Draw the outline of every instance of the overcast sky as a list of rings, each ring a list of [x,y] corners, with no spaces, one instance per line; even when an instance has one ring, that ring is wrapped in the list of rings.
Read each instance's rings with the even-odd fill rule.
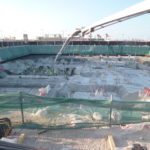
[[[72,32],[77,28],[81,27],[85,27],[95,22],[121,10],[133,5],[142,1],[143,0],[0,0],[0,38],[7,36],[15,36],[18,38],[22,38],[23,33],[27,33],[30,38],[35,38],[42,35],[47,34],[62,34],[66,35]],[[110,26],[104,29],[100,30],[95,33],[104,36],[106,33],[110,35],[112,39],[139,39],[150,40],[150,14],[146,14],[136,18]]]

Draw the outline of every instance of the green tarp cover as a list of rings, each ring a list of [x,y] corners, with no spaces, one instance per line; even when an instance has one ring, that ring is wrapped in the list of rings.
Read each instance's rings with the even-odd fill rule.
[[[150,46],[137,46],[119,45],[69,45],[64,49],[63,54],[72,55],[138,55],[149,55],[150,53]],[[54,45],[56,46],[51,45],[43,46],[30,46],[26,45],[28,46],[22,46],[8,47],[4,47],[0,48],[0,62],[5,61],[12,59],[18,58],[19,57],[28,55],[33,54],[49,54],[56,55],[60,49],[62,47],[60,46]]]
[[[0,117],[7,117],[11,119],[13,123],[14,127],[38,128],[39,129],[48,128],[52,129],[65,128],[71,128],[90,127],[105,126],[109,125],[128,124],[133,123],[150,122],[150,102],[120,100],[120,101],[115,100],[109,101],[111,100],[93,100],[85,99],[63,98],[52,98],[32,95],[20,92],[19,93],[0,95]]]

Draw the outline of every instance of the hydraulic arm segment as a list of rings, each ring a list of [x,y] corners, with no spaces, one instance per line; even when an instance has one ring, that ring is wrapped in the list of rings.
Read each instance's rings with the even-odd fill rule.
[[[89,33],[100,29],[111,25],[116,23],[124,21],[128,19],[136,17],[142,15],[146,13],[150,13],[150,0],[146,0],[142,2],[130,7],[123,10],[117,13],[103,19],[87,27],[82,30],[81,31],[82,35],[88,34]]]
[[[75,31],[69,38],[68,36],[68,38],[65,42],[55,58],[54,64],[57,60],[58,56],[62,54],[63,48],[64,50],[65,45],[67,45],[72,37],[75,36],[79,35],[80,33],[83,36],[90,33],[103,28],[119,22],[121,22],[129,19],[132,18],[142,15],[146,13],[150,13],[150,0],[146,0],[144,1],[139,3],[135,5],[125,9],[117,13],[103,19],[85,28],[84,29]]]

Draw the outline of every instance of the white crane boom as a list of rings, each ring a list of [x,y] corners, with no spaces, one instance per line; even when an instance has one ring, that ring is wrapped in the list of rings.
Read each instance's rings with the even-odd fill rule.
[[[134,17],[142,15],[146,13],[150,13],[150,0],[146,0],[144,1],[139,3],[135,5],[125,9],[117,13],[99,21],[83,29],[75,31],[71,36],[67,38],[67,39],[60,50],[59,51],[55,58],[54,63],[56,62],[58,57],[60,56],[58,55],[61,55],[63,50],[73,36],[76,36],[81,33],[82,35],[83,36],[90,33],[91,32],[93,32],[97,30],[111,25],[119,22],[124,21],[131,18],[135,18]]]
[[[135,18],[134,17],[142,15],[146,13],[150,13],[150,0],[146,0],[144,1],[139,3],[135,5],[125,9],[119,12],[99,21],[81,30],[82,35],[84,36],[84,35],[97,30],[105,27],[119,22],[124,21],[131,18]]]

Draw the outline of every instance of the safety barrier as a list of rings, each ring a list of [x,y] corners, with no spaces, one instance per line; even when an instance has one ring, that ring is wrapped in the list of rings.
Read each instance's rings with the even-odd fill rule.
[[[92,127],[125,124],[137,123],[146,122],[150,122],[150,102],[137,101],[133,101],[119,100],[121,101],[113,100],[93,100],[85,99],[63,98],[52,98],[32,95],[20,92],[19,93],[0,95],[0,118],[6,117],[11,119],[14,127],[26,128],[41,129],[75,128]]]
[[[150,46],[139,46],[123,45],[68,45],[64,50],[63,54],[70,55],[135,55],[139,56],[140,55],[150,55]],[[62,47],[59,45],[52,45],[34,46],[30,46],[26,45],[28,46],[20,46],[8,47],[4,47],[0,48],[0,62],[1,62],[17,58],[23,56],[34,54],[47,54],[56,55],[60,49]]]

